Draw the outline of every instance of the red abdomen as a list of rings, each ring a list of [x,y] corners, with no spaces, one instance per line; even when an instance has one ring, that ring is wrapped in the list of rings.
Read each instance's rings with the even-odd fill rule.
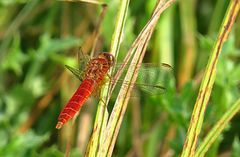
[[[56,126],[57,129],[60,129],[64,123],[65,123],[70,119],[77,113],[88,98],[91,94],[93,92],[94,86],[94,81],[89,79],[85,79],[81,84],[77,90],[71,98],[67,104],[61,112],[58,118],[58,122]]]

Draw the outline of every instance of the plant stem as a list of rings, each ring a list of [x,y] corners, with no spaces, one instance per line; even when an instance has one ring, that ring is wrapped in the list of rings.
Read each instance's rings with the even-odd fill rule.
[[[233,25],[238,13],[239,9],[239,0],[232,0],[230,3],[221,27],[219,33],[218,38],[212,50],[211,54],[202,82],[198,95],[194,108],[190,124],[184,146],[182,154],[182,157],[191,157],[194,155],[196,147],[197,140],[201,129],[204,117],[204,114],[209,100],[216,75],[216,67],[217,63],[223,44],[227,39]]]
[[[196,33],[196,23],[194,15],[195,10],[194,5],[194,1],[190,0],[186,0],[182,1],[179,1],[180,11],[181,16],[182,34],[183,34],[182,41],[182,45],[181,54],[182,62],[180,63],[177,75],[178,75],[177,79],[178,83],[178,88],[181,89],[188,80],[192,77],[192,73],[194,69],[195,59],[197,49],[196,48],[195,31]]]
[[[111,156],[113,151],[119,130],[127,107],[130,94],[133,86],[132,85],[136,80],[139,68],[140,68],[139,64],[141,64],[143,58],[148,44],[154,29],[157,23],[162,12],[173,3],[174,0],[170,0],[166,2],[164,1],[158,2],[154,11],[151,18],[145,26],[139,35],[136,39],[129,51],[128,54],[134,54],[134,55],[130,64],[134,66],[129,66],[129,68],[125,77],[124,81],[120,90],[108,123],[104,133],[102,146],[100,152],[101,154],[98,156]]]
[[[193,156],[196,157],[203,157],[207,151],[221,133],[223,130],[227,125],[234,115],[239,111],[240,111],[240,97],[231,107],[231,108],[227,110],[227,111],[217,123],[211,130],[205,138],[203,142],[201,144],[197,150],[195,155]]]
[[[101,150],[101,146],[100,144],[102,140],[103,132],[105,130],[107,122],[108,116],[107,106],[109,99],[110,94],[109,93],[109,86],[107,83],[103,86],[102,91],[100,97],[100,101],[99,101],[97,113],[94,125],[93,133],[91,138],[88,144],[88,147],[85,156],[98,156],[99,150],[100,148]],[[119,6],[118,17],[117,15],[116,25],[112,39],[110,51],[111,55],[112,54],[116,57],[118,53],[120,46],[121,39],[126,19],[126,17],[130,0],[122,0]],[[109,72],[112,73],[112,70]]]

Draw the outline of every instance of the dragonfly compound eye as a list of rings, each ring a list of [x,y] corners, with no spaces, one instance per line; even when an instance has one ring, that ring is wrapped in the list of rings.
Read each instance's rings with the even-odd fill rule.
[[[114,64],[115,60],[114,56],[112,54],[108,54],[108,59],[110,63],[110,67],[111,66]]]
[[[114,56],[112,54],[108,53],[104,53],[106,52],[102,53],[102,55],[103,55],[106,60],[107,58],[107,62],[108,61],[110,66],[112,66],[114,64],[115,60]]]

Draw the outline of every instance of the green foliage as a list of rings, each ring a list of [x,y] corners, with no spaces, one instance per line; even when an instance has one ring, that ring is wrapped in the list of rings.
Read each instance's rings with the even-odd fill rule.
[[[22,71],[21,67],[29,60],[28,56],[24,54],[21,50],[20,45],[20,38],[19,34],[17,34],[14,39],[12,45],[9,50],[9,52],[3,61],[1,62],[1,66],[3,71],[8,71],[6,70],[12,71],[18,76],[22,74]]]
[[[25,3],[28,1],[26,0],[1,0],[0,3],[2,5],[6,5],[4,6],[11,5],[12,5],[20,3],[21,5],[21,3]]]
[[[12,157],[16,156],[16,154],[20,157],[28,156],[34,153],[37,149],[39,145],[43,144],[49,137],[47,134],[39,136],[40,135],[37,135],[31,131],[28,132],[20,136],[12,132],[10,138],[9,135],[4,134],[2,130],[1,137],[4,141],[7,141],[1,146],[0,151],[1,149],[0,154],[1,156]]]
[[[52,85],[52,81],[47,81],[47,79],[54,77],[53,73],[57,68],[45,68],[51,66],[55,66],[59,63],[63,68],[65,64],[73,64],[74,59],[68,58],[58,52],[61,52],[74,46],[79,46],[79,40],[73,37],[69,37],[64,39],[53,39],[49,34],[45,34],[40,37],[39,48],[35,49],[30,48],[26,51],[22,50],[21,45],[24,43],[21,43],[20,34],[16,34],[9,48],[9,50],[4,59],[0,59],[2,60],[0,68],[1,78],[1,84],[0,110],[1,108],[0,121],[1,132],[0,134],[2,139],[0,151],[0,156],[14,156],[18,153],[18,156],[35,156],[41,145],[49,139],[49,128],[43,132],[39,130],[35,131],[30,130],[23,134],[19,134],[18,131],[19,127],[25,122],[30,113],[33,106],[41,96],[43,96]],[[45,156],[52,156],[49,154],[54,154],[57,156],[63,156],[57,149],[53,147],[52,149],[47,150],[42,154]],[[48,113],[48,117],[54,113]],[[42,119],[46,122],[49,119]],[[56,121],[52,121],[53,124]]]
[[[238,137],[237,136],[234,140],[233,145],[233,150],[232,157],[236,157],[239,156],[240,152],[240,142]]]

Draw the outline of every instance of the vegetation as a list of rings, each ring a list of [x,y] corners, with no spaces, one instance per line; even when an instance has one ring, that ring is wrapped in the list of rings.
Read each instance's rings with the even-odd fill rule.
[[[0,71],[0,156],[35,156],[43,157],[52,156],[98,156],[145,156],[149,157],[162,156],[227,156],[238,157],[240,153],[240,129],[239,125],[240,95],[240,19],[238,15],[240,4],[239,0],[224,1],[220,0],[184,1],[163,0],[133,1],[126,0],[118,1],[105,0],[100,2],[93,0],[66,1],[34,0],[30,1],[22,0],[1,0],[0,8]],[[165,63],[171,65],[172,69],[161,75],[161,82],[166,90],[161,94],[153,94],[123,86],[121,91],[114,90],[112,98],[108,97],[109,88],[107,83],[102,86],[101,94],[90,99],[84,106],[77,117],[69,122],[60,130],[55,129],[58,116],[61,110],[79,85],[80,81],[66,69],[64,65],[78,67],[77,53],[80,46],[83,52],[92,56],[100,52],[109,52],[117,56],[117,63],[127,63],[124,57],[133,54],[132,61],[158,64]],[[135,68],[127,74],[131,81],[135,81],[138,72]],[[110,73],[115,76],[117,68]],[[137,96],[129,97],[130,93]],[[102,99],[109,101],[108,105]],[[114,96],[119,94],[118,99]]]

